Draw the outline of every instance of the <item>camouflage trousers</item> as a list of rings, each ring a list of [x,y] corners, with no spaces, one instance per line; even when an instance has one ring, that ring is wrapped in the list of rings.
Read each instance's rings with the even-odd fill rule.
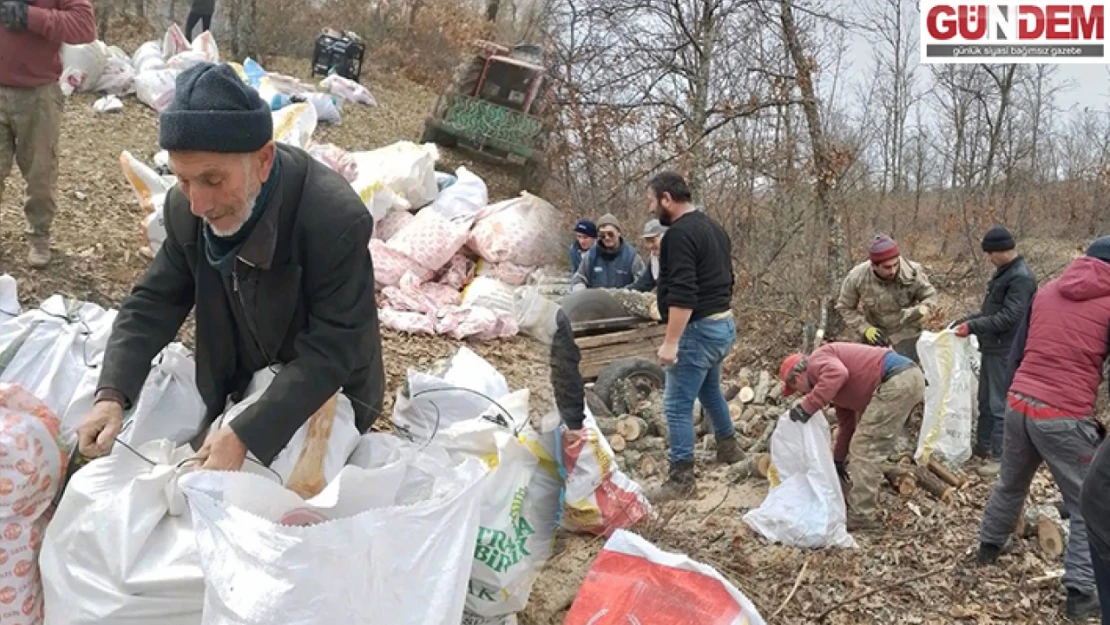
[[[848,470],[852,485],[847,501],[850,512],[867,517],[875,517],[877,513],[877,494],[883,480],[883,468],[889,457],[895,450],[898,435],[902,432],[912,409],[923,400],[925,385],[924,376],[921,369],[915,366],[893,375],[876,389],[868,406],[861,416],[850,445],[850,459]]]
[[[24,210],[31,235],[48,235],[56,211],[55,190],[58,174],[58,147],[64,98],[57,82],[33,88],[20,88],[0,87],[0,201],[2,199],[5,182],[16,163],[26,183],[26,195]]]

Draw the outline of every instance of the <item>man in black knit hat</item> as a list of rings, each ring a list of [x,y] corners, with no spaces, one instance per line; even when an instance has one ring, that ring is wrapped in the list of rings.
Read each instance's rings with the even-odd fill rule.
[[[1014,238],[1004,226],[996,225],[987,231],[982,240],[982,248],[996,270],[988,285],[981,311],[967,317],[956,324],[956,335],[963,337],[973,334],[978,338],[981,360],[978,395],[979,409],[975,454],[988,460],[977,471],[984,477],[997,476],[1002,455],[1003,429],[1006,407],[1006,395],[1013,372],[1008,370],[1008,357],[1015,333],[1037,288],[1036,276],[1017,252]]]
[[[164,214],[167,239],[145,274],[120,309],[105,354],[95,404],[79,428],[79,450],[89,458],[107,453],[120,430],[123,411],[137,401],[153,359],[177,334],[190,311],[195,311],[197,384],[206,406],[205,428],[224,412],[229,399],[240,400],[254,372],[278,364],[283,366],[262,396],[226,427],[199,432],[193,442],[208,469],[238,470],[249,452],[267,466],[315,411],[340,390],[352,401],[357,427],[364,432],[380,414],[384,383],[372,264],[368,249],[374,221],[348,182],[301,150],[274,143],[270,107],[226,65],[201,64],[180,74],[173,100],[160,118],[160,145],[167,150],[179,184],[168,193]]]

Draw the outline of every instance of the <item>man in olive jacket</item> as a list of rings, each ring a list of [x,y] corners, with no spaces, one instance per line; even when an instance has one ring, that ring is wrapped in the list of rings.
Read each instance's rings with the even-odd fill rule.
[[[136,402],[155,355],[175,337],[190,311],[195,309],[197,384],[207,409],[205,428],[226,410],[228,399],[240,399],[254,372],[279,363],[282,368],[260,399],[229,424],[193,439],[206,469],[239,470],[248,451],[268,465],[310,416],[340,389],[353,402],[356,426],[364,432],[381,412],[384,382],[371,257],[367,248],[374,224],[370,215],[348,182],[299,149],[273,144],[270,108],[226,65],[201,64],[180,74],[174,99],[161,118],[160,140],[179,182],[167,197],[164,214],[167,238],[147,272],[121,308],[108,343],[94,406],[79,428],[80,453],[92,457],[107,453],[120,429],[122,411]]]
[[[982,357],[979,380],[979,413],[975,451],[976,455],[989,459],[977,472],[986,477],[996,475],[999,471],[1003,442],[1003,426],[1006,408],[1006,396],[1013,372],[1008,370],[1008,356],[1018,327],[1037,288],[1036,276],[1017,252],[1014,238],[1004,226],[996,225],[987,231],[982,241],[982,248],[997,269],[989,282],[986,295],[980,312],[965,318],[957,325],[956,334],[963,337],[973,334],[977,337]]]

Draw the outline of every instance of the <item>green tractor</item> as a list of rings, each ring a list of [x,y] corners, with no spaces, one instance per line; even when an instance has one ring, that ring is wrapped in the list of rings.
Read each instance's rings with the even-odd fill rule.
[[[544,152],[546,139],[550,128],[545,116],[551,96],[551,82],[544,61],[544,50],[537,45],[523,44],[510,48],[486,41],[477,41],[477,55],[458,68],[448,89],[440,95],[431,116],[427,117],[421,142],[465,149],[486,160],[519,169],[521,188],[539,196],[548,176]]]

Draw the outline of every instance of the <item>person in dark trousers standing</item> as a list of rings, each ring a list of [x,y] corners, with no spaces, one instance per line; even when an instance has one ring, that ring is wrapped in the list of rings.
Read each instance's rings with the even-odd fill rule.
[[[194,38],[193,32],[198,23],[201,25],[201,33],[206,32],[211,30],[212,19],[215,11],[215,4],[216,0],[193,0],[190,11],[186,21],[185,34],[190,44]]]
[[[666,481],[648,495],[650,500],[663,501],[688,497],[695,493],[694,450],[695,434],[693,416],[694,400],[699,399],[712,424],[717,444],[717,461],[725,463],[739,462],[745,457],[736,440],[728,407],[721,390],[721,364],[735,342],[736,330],[731,307],[734,278],[731,260],[731,242],[723,228],[693,205],[690,191],[684,179],[676,173],[664,172],[655,176],[648,184],[648,199],[651,212],[668,231],[662,239],[657,294],[658,308],[667,328],[664,340],[658,351],[658,358],[665,371],[663,408],[670,435],[670,471]]]
[[[365,432],[381,413],[385,382],[371,257],[367,249],[374,221],[346,180],[297,147],[274,144],[271,110],[229,65],[200,64],[183,72],[177,80],[174,98],[161,115],[159,140],[179,181],[167,195],[163,217],[167,238],[144,275],[120,309],[104,354],[94,405],[78,428],[80,452],[89,458],[107,454],[120,430],[123,411],[136,403],[155,356],[176,336],[191,311],[196,315],[196,382],[206,408],[205,426],[192,441],[204,469],[240,470],[248,451],[268,466],[314,413],[340,391],[352,401],[356,428]],[[255,372],[276,365],[283,366],[258,400],[225,427],[209,428],[235,398],[241,398]]]
[[[1086,524],[1090,553],[1102,615],[1102,625],[1110,625],[1110,498],[1106,497],[1110,490],[1110,447],[1104,442],[1099,448],[1092,462],[1082,488],[1081,499],[1081,506]]]
[[[13,166],[18,165],[26,186],[24,212],[28,225],[28,265],[37,269],[46,267],[51,261],[50,238],[51,228],[57,208],[56,195],[60,133],[65,98],[58,83],[63,67],[60,51],[63,44],[75,45],[92,43],[96,38],[96,23],[93,7],[89,0],[0,0],[0,197]]]
[[[1007,399],[1001,469],[980,524],[978,562],[984,565],[994,563],[1006,546],[1021,513],[1032,479],[1042,462],[1046,463],[1061,494],[1070,517],[1070,534],[1064,559],[1067,617],[1078,620],[1099,612],[1096,583],[1081,502],[1081,492],[1097,448],[1104,437],[1104,429],[1094,416],[1095,400],[1110,346],[1110,237],[1101,237],[1089,246],[1085,256],[1074,260],[1059,277],[1045,284],[1031,299],[1029,308],[1014,337],[1009,370],[1014,372]]]
[[[980,312],[966,317],[957,324],[956,335],[962,337],[976,335],[981,353],[981,362],[978,393],[979,413],[975,454],[989,460],[978,469],[979,476],[990,477],[998,474],[1002,452],[1007,390],[1009,386],[1008,355],[1018,326],[1037,287],[1035,275],[1016,250],[1014,238],[1004,226],[996,225],[987,231],[982,240],[982,248],[997,269],[988,284],[987,292]]]

